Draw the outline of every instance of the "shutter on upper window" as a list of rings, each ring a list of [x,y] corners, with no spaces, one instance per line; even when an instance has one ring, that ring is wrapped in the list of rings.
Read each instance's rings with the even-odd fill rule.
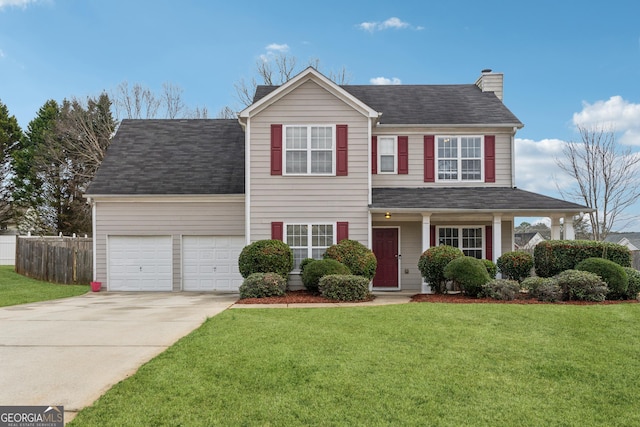
[[[434,135],[424,135],[424,182],[435,182],[435,152]]]
[[[336,125],[336,176],[348,176],[348,125]]]
[[[493,237],[492,226],[485,226],[485,258],[489,260],[493,260]]]
[[[373,174],[377,174],[377,136],[372,136],[371,151],[372,158],[371,161],[371,169],[372,167],[371,173]]]
[[[408,136],[398,136],[398,174],[408,174]]]
[[[271,225],[271,239],[283,241],[284,239],[284,223],[282,222],[272,222]]]
[[[337,222],[337,237],[336,241],[339,243],[341,240],[348,239],[349,234],[348,236],[349,223],[347,222]]]
[[[271,124],[271,175],[282,175],[282,141],[283,137],[281,124]]]
[[[485,182],[490,183],[494,183],[496,179],[495,172],[495,135],[485,135],[484,140],[484,148]]]

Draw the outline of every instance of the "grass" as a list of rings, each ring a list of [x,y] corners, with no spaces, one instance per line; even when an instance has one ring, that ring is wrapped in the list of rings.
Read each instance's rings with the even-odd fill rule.
[[[25,277],[16,273],[13,266],[0,266],[0,307],[62,298],[80,295],[86,293],[89,289],[89,285],[62,285],[45,282]]]
[[[461,426],[615,426],[640,425],[637,386],[640,382],[640,309],[632,304],[584,306],[479,304],[475,305],[418,303],[383,307],[288,309],[231,309],[207,321],[203,326],[145,365],[133,376],[119,383],[73,420],[70,426],[286,426],[309,425],[347,426],[406,425]]]

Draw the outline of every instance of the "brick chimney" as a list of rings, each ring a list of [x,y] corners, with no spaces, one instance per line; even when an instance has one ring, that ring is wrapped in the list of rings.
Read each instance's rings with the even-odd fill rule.
[[[483,92],[493,92],[502,102],[503,98],[503,73],[493,73],[491,69],[483,69],[480,76],[475,83]]]

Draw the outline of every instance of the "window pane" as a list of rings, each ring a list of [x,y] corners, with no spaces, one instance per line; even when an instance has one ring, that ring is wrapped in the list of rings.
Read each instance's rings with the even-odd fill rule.
[[[307,151],[286,151],[286,173],[307,173]]]
[[[439,228],[439,236],[438,243],[441,245],[447,245],[455,247],[459,247],[459,232],[457,228]]]
[[[308,238],[308,225],[287,225],[287,244],[292,247],[307,246]]]
[[[438,138],[438,158],[457,158],[458,154],[457,153],[457,138],[447,137]]]
[[[311,156],[311,173],[332,173],[332,151],[312,151]]]
[[[332,150],[332,127],[311,127],[311,149],[325,149]]]
[[[458,164],[457,160],[438,160],[438,179],[443,180],[457,180],[458,176],[457,168]]]
[[[394,156],[385,155],[381,155],[380,158],[380,171],[383,172],[394,172],[395,170],[394,163],[395,165]]]
[[[395,142],[394,138],[386,138],[380,137],[378,140],[378,150],[380,154],[391,155],[395,155]]]
[[[478,137],[462,137],[461,140],[461,158],[474,158],[479,159],[481,156],[481,139]]]
[[[286,127],[286,149],[307,149],[307,127]]]
[[[294,262],[294,270],[298,270],[301,262],[304,259],[308,257],[308,250],[307,248],[301,249],[303,248],[293,248]]]
[[[481,180],[481,160],[461,160],[461,180]]]
[[[312,225],[312,247],[321,247],[325,248],[331,246],[333,243],[333,225],[329,224],[322,225]]]

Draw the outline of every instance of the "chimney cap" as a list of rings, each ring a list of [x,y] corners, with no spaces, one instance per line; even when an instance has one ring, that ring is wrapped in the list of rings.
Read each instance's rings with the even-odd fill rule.
[[[488,68],[486,68],[481,71],[483,74],[487,73],[491,73],[492,71],[492,69]]]

